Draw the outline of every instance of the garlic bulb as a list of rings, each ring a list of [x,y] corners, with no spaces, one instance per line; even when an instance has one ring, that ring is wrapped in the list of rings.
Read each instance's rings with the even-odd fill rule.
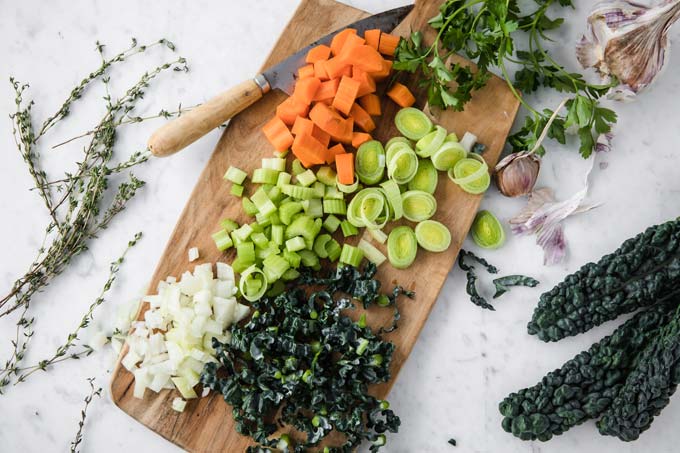
[[[504,195],[510,197],[515,197],[528,194],[532,191],[538,177],[540,169],[540,158],[533,153],[529,152],[521,152],[519,153],[514,153],[506,157],[495,166],[496,176],[496,182],[500,192]]]
[[[588,19],[588,30],[577,46],[577,57],[583,68],[594,67],[604,79],[614,75],[619,81],[621,86],[613,90],[615,99],[627,99],[652,83],[659,74],[665,63],[665,51],[668,46],[667,33],[669,28],[680,16],[680,0],[666,0],[656,6],[649,7],[625,0],[608,0],[597,4]]]

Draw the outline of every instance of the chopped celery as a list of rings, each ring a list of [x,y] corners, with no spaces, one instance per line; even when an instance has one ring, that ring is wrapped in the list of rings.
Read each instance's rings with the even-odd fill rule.
[[[243,260],[237,257],[232,263],[232,267],[234,271],[235,272],[241,274],[249,267],[254,263]]]
[[[251,200],[257,209],[259,213],[265,216],[269,215],[277,209],[273,202],[269,198],[265,191],[264,187],[260,187],[256,192],[251,195]]]
[[[329,214],[324,220],[322,225],[329,233],[333,233],[337,230],[340,225],[341,221],[335,216],[331,214]]]
[[[298,213],[303,210],[303,206],[301,202],[292,201],[284,203],[279,206],[279,215],[281,222],[285,225],[290,225],[294,216]]]
[[[355,267],[359,266],[364,256],[363,252],[359,249],[348,244],[344,244],[342,247],[341,256],[340,254],[339,262],[343,264],[347,264]]]
[[[258,223],[254,222],[250,224],[253,233],[260,233],[264,232],[264,226]]]
[[[244,262],[250,262],[251,264],[255,262],[255,253],[254,246],[253,242],[244,242],[236,246],[237,253],[237,257]]]
[[[241,242],[246,241],[250,236],[253,231],[253,228],[248,224],[244,224],[239,228],[233,231],[232,233],[235,238]]]
[[[286,184],[290,184],[291,180],[292,180],[292,176],[290,173],[282,172],[278,175],[276,186],[280,187]]]
[[[319,168],[316,174],[316,179],[318,180],[327,186],[335,186],[336,178],[336,173],[331,167],[327,166],[323,166]]]
[[[347,212],[347,207],[344,199],[323,199],[323,209],[324,213],[330,214],[334,214],[345,215]]]
[[[235,184],[242,185],[245,180],[247,176],[247,173],[240,169],[232,166],[230,166],[224,175],[224,179],[232,182]]]
[[[275,281],[271,286],[270,284],[270,288],[266,293],[267,297],[275,297],[281,294],[285,291],[286,287],[284,283],[280,280],[279,281]],[[285,272],[284,275],[286,275]]]
[[[252,177],[252,182],[260,184],[270,184],[275,185],[278,180],[278,176],[279,172],[277,170],[266,168],[259,168],[254,170]]]
[[[240,197],[242,196],[244,191],[244,187],[242,185],[234,184],[231,186],[230,193],[235,196]]]
[[[344,194],[337,188],[338,187],[334,185],[332,186],[326,186],[325,191],[323,198],[334,199],[344,199]]]
[[[242,200],[242,206],[245,213],[250,216],[255,216],[258,212],[257,208],[253,203],[248,197],[243,197]]]
[[[282,225],[272,225],[271,230],[271,242],[280,246],[283,245],[284,241],[284,226]]]
[[[283,280],[288,281],[297,279],[301,275],[300,272],[295,269],[289,268],[284,273],[281,278]]]
[[[308,170],[296,175],[296,179],[299,184],[305,187],[309,187],[317,180],[316,176],[312,170],[308,168]]]
[[[314,198],[323,198],[325,194],[325,185],[319,181],[317,181],[313,184],[312,188],[314,189]]]
[[[343,220],[340,225],[344,237],[347,237],[352,236],[358,234],[358,229],[347,220]]]
[[[228,231],[225,229],[223,229],[213,234],[212,233],[212,237],[218,250],[220,251],[224,251],[233,246],[233,242],[230,236]]]
[[[286,167],[286,159],[274,157],[275,158],[263,158],[261,162],[262,162],[262,169],[271,169],[276,171],[281,172],[285,171]]]
[[[362,251],[367,260],[373,263],[377,266],[379,266],[387,259],[385,255],[373,245],[363,239],[361,239],[358,244],[358,249]]]
[[[292,252],[296,252],[302,250],[306,248],[305,239],[301,236],[297,236],[290,239],[286,240],[285,244],[288,251]]]
[[[332,239],[326,243],[325,247],[328,257],[331,262],[337,261],[341,254],[341,247],[339,243],[334,239]]]
[[[264,215],[258,212],[255,216],[257,222],[260,226],[265,227],[271,225],[271,218],[277,213],[275,212],[271,213],[268,215]]]
[[[297,159],[295,159],[292,163],[291,167],[293,175],[297,176],[305,171],[306,171],[304,167],[301,162]]]
[[[269,241],[264,233],[260,232],[257,232],[252,234],[250,238],[255,245],[257,247],[263,249],[268,247],[269,243]]]
[[[369,234],[373,237],[373,239],[382,244],[384,244],[387,240],[388,236],[380,229],[368,229]]]
[[[319,218],[323,216],[324,212],[322,203],[322,199],[315,199],[308,200],[304,200],[301,202],[304,208],[305,214],[313,218]]]
[[[300,255],[296,252],[291,252],[287,250],[284,250],[282,254],[283,258],[287,260],[291,267],[296,269],[300,266],[301,262],[301,258]]]
[[[287,149],[286,150],[280,151],[274,151],[274,156],[278,158],[285,158],[289,152],[291,150]]]
[[[298,199],[311,199],[316,197],[316,191],[314,188],[299,186],[297,185],[285,184],[281,186],[282,192],[287,195],[293,198]]]
[[[238,228],[238,224],[234,220],[228,219],[225,218],[220,221],[220,226],[229,233]]]
[[[305,241],[305,245],[308,250],[312,248],[314,239],[320,230],[320,226],[317,227],[317,223],[311,217],[304,215],[300,215],[291,222],[291,224],[286,228],[285,235],[286,240],[291,239],[297,236],[302,236]]]
[[[267,192],[267,194],[270,200],[275,204],[280,202],[285,196],[282,192],[279,186],[272,186]]]
[[[304,249],[306,250],[301,250],[297,252],[301,259],[302,266],[314,268],[319,266],[319,258],[312,251]]]
[[[316,237],[314,242],[313,251],[321,258],[328,258],[328,253],[326,248],[326,244],[333,238],[328,234],[322,234]]]
[[[269,282],[273,282],[280,279],[283,274],[290,268],[290,264],[286,259],[279,255],[272,254],[263,260],[263,268],[264,274]]]

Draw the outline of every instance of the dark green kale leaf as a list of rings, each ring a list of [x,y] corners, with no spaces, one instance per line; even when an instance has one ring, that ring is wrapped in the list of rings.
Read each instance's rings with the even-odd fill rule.
[[[615,436],[624,441],[632,441],[637,440],[641,433],[649,429],[654,419],[670,402],[670,398],[675,392],[680,381],[680,312],[675,311],[671,321],[661,329],[657,333],[638,358],[636,366],[627,378],[621,390],[597,424],[601,434]]]
[[[671,297],[680,291],[680,221],[676,220],[652,227],[623,243],[616,251],[603,257],[596,263],[588,263],[551,290],[541,295],[539,302],[528,325],[529,334],[538,336],[542,341],[554,341],[583,332],[612,319],[658,302],[662,299]]]
[[[659,331],[673,316],[675,304],[658,304],[638,313],[608,336],[568,361],[560,368],[547,374],[538,384],[511,394],[499,404],[499,409],[504,418],[502,422],[503,429],[524,440],[537,440],[546,441],[589,419],[596,418],[603,414],[618,397],[630,372],[637,366],[639,353],[658,336]]]
[[[511,276],[506,276],[495,279],[493,281],[496,291],[493,297],[494,299],[501,296],[511,289],[509,288],[515,286],[535,287],[541,282],[531,277],[520,275],[509,275]]]
[[[252,304],[253,314],[247,324],[231,326],[231,343],[225,344],[212,340],[218,363],[207,363],[201,376],[203,385],[223,395],[225,401],[232,406],[238,432],[251,437],[261,445],[248,451],[255,452],[271,448],[300,452],[315,446],[333,430],[344,434],[346,440],[342,446],[329,448],[329,452],[349,452],[365,439],[371,443],[370,451],[377,451],[386,441],[385,432],[397,432],[400,422],[386,401],[379,400],[367,393],[369,385],[387,382],[390,378],[390,365],[395,345],[382,339],[366,326],[365,316],[355,323],[341,311],[355,307],[347,297],[338,297],[339,293],[362,298],[363,303],[394,304],[398,296],[405,292],[398,287],[390,296],[379,294],[379,282],[373,279],[376,266],[368,266],[363,271],[346,266],[326,277],[308,274],[291,283],[286,291],[274,298],[264,298]],[[305,435],[304,441],[294,446],[287,437],[271,438],[279,423],[291,425]]]

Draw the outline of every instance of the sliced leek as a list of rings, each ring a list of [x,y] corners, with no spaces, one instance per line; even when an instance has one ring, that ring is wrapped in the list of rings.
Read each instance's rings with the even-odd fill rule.
[[[392,219],[396,220],[400,219],[403,215],[402,201],[401,196],[401,192],[398,185],[394,180],[388,180],[381,183],[381,188],[385,195],[390,207],[392,215]]]
[[[429,133],[433,127],[432,122],[428,116],[422,111],[412,107],[408,107],[400,110],[395,117],[395,123],[398,130],[406,137],[413,140],[419,140]]]
[[[239,289],[243,297],[247,300],[252,302],[260,299],[266,291],[267,287],[267,279],[263,271],[259,269],[254,265],[252,265],[242,272],[239,283]]]
[[[481,210],[476,216],[471,229],[471,234],[474,241],[478,246],[488,249],[496,249],[503,245],[505,241],[505,234],[504,229],[500,221],[490,212],[486,210]]]
[[[363,239],[361,239],[358,244],[358,249],[362,251],[365,258],[369,261],[373,263],[377,266],[380,266],[387,258],[383,253],[374,246],[368,242]]]
[[[447,135],[447,130],[437,124],[434,130],[426,135],[417,142],[415,152],[421,157],[430,157],[441,147],[445,140]]]
[[[376,140],[370,140],[360,145],[355,156],[355,172],[357,176],[362,183],[370,185],[375,184],[381,181],[383,177],[385,165],[385,152],[381,143]]]
[[[437,149],[431,157],[431,160],[435,168],[440,171],[447,171],[455,166],[457,162],[467,157],[467,152],[458,142],[446,142]]]
[[[439,176],[434,165],[430,159],[419,159],[418,169],[412,180],[408,184],[408,190],[417,190],[426,192],[432,194],[435,192],[437,185]]]
[[[404,217],[409,220],[415,222],[419,222],[431,218],[435,213],[437,209],[437,203],[435,197],[431,194],[427,192],[414,190],[404,192],[401,196],[403,204],[403,209]]]
[[[408,268],[414,261],[416,256],[418,244],[415,234],[412,228],[408,226],[400,226],[393,229],[388,236],[387,245],[388,259],[394,268],[401,269]]]
[[[388,172],[388,176],[399,184],[405,184],[412,180],[416,173],[418,168],[418,157],[412,149],[403,147],[397,150],[387,164]]]
[[[448,228],[440,222],[432,220],[426,220],[417,224],[415,230],[415,234],[418,244],[424,249],[433,252],[443,252],[449,248],[451,241],[451,234]]]
[[[480,194],[486,191],[490,184],[490,176],[488,171],[488,167],[484,159],[480,156],[476,154],[470,154],[469,158],[460,159],[453,168],[448,171],[448,175],[451,180],[458,185],[465,191],[471,194]]]

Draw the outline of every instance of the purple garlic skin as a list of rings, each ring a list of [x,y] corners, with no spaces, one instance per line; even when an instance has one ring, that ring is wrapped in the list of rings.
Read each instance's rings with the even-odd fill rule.
[[[531,193],[537,180],[540,169],[541,162],[539,157],[532,153],[526,152],[512,153],[499,162],[495,168],[495,178],[499,191],[504,195],[508,197],[517,197]]]
[[[597,4],[589,16],[587,32],[578,44],[576,51],[578,60],[584,68],[594,67],[603,78],[608,79],[612,76],[616,77],[621,85],[614,89],[614,99],[630,99],[629,93],[635,94],[652,83],[664,68],[666,50],[669,46],[667,35],[669,29],[680,17],[680,0],[666,0],[658,5],[650,7],[625,0],[608,0]]]

